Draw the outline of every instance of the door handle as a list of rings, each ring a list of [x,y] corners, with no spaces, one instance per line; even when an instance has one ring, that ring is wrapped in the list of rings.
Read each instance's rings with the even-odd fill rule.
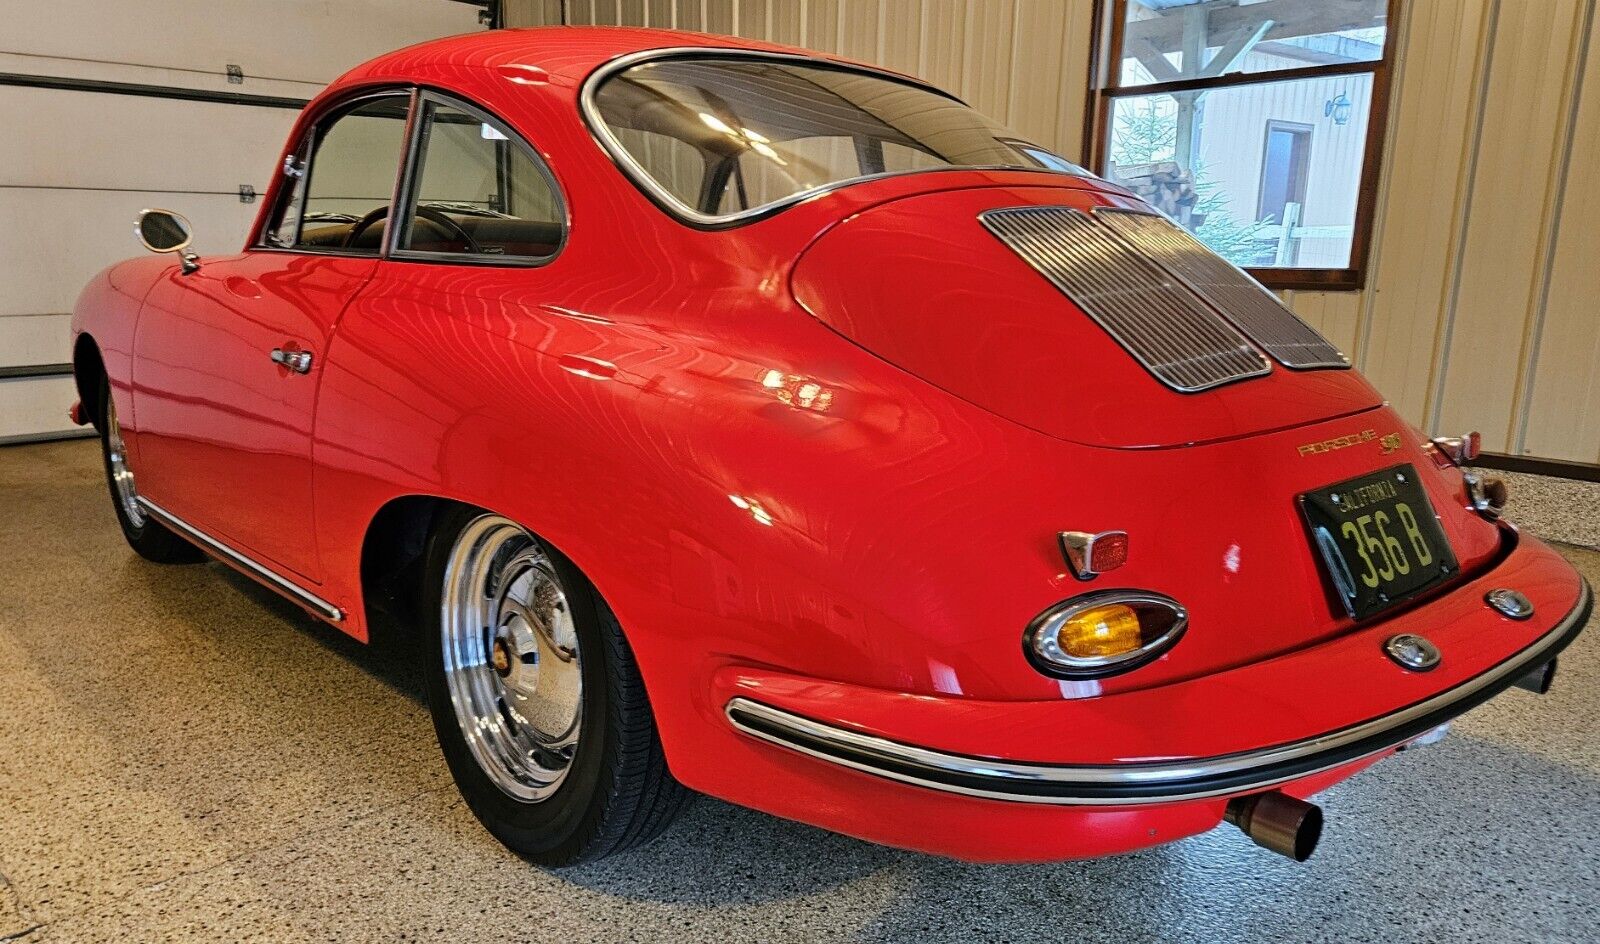
[[[272,349],[270,356],[271,360],[297,373],[302,374],[308,373],[312,365],[313,355],[307,351],[286,351],[282,349]]]

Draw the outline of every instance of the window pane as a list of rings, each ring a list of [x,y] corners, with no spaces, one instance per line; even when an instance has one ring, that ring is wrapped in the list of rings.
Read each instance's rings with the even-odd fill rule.
[[[1020,140],[1013,140],[1007,142],[1044,168],[1060,171],[1078,176],[1092,176],[1085,168],[1043,147]]]
[[[749,149],[734,158],[733,175],[724,192],[719,211],[728,214],[776,202],[796,193],[834,180],[833,169],[842,166],[859,167],[859,160],[853,139],[846,136],[816,136],[771,142],[768,154]]]
[[[1005,142],[1005,131],[966,105],[912,84],[849,70],[782,61],[704,58],[644,62],[606,80],[595,97],[598,111],[608,130],[657,185],[684,206],[703,214],[730,214],[767,205],[832,184],[881,173],[956,166],[1003,166],[1039,169],[1039,165]],[[715,187],[692,187],[681,168],[703,168]],[[679,151],[638,146],[648,136],[675,138]],[[697,161],[682,158],[684,147],[699,157]]]
[[[563,224],[561,205],[548,178],[524,147],[502,126],[455,107],[429,102],[424,113],[415,210],[400,247],[414,251],[512,257],[545,257],[554,254],[561,243]]]
[[[1242,267],[1348,268],[1366,142],[1372,78],[1366,74],[1222,88],[1205,92],[1138,96],[1114,100],[1107,177],[1132,190],[1183,225],[1214,250]]]
[[[1258,73],[1339,63],[1378,61],[1382,57],[1386,36],[1387,0],[1242,0],[1238,4],[1203,0],[1128,0],[1123,37],[1120,82],[1125,87],[1238,72]]]
[[[613,132],[626,150],[637,158],[669,193],[686,205],[693,206],[698,204],[706,171],[705,157],[688,142],[666,134],[630,128],[612,128]]]
[[[271,238],[276,245],[342,249],[376,253],[381,245],[385,222],[378,220],[363,224],[363,218],[387,207],[391,201],[402,150],[409,96],[401,95],[367,101],[338,117],[321,130],[305,176],[301,177]]]

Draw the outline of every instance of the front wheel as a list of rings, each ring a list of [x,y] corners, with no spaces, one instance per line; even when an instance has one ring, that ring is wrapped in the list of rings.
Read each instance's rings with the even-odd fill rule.
[[[501,516],[461,508],[442,515],[429,541],[422,613],[430,706],[442,751],[465,800],[487,829],[510,848],[540,865],[565,865],[593,859],[647,841],[663,831],[690,795],[667,771],[648,700],[630,649],[609,609],[573,564],[516,523]]]
[[[205,554],[193,545],[150,517],[138,500],[138,493],[133,472],[129,462],[108,379],[102,377],[98,412],[103,459],[109,488],[119,526],[127,542],[140,556],[157,563],[196,563],[205,559]]]

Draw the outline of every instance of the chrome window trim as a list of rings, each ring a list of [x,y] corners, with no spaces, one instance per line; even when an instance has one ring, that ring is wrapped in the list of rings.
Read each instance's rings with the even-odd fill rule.
[[[239,568],[279,592],[310,608],[319,615],[333,622],[342,622],[345,613],[338,607],[207,534],[143,496],[138,496],[137,501],[153,517],[210,553]]]
[[[397,246],[402,226],[397,223],[402,218],[399,211],[404,210],[411,199],[415,184],[414,176],[418,168],[418,156],[421,145],[421,115],[425,107],[425,93],[419,85],[413,85],[402,137],[402,150],[380,245],[380,258],[391,258]],[[307,174],[314,172],[313,163],[308,155]],[[307,200],[311,194],[307,184]]]
[[[937,751],[826,724],[740,696],[728,701],[724,713],[732,727],[750,736],[831,763],[916,786],[975,797],[1041,804],[1116,806],[1171,803],[1248,792],[1274,786],[1358,761],[1398,746],[1511,686],[1531,669],[1550,660],[1579,633],[1590,613],[1593,593],[1586,581],[1573,608],[1538,640],[1492,668],[1448,690],[1375,719],[1304,740],[1240,753],[1181,761],[1111,765],[1063,765],[1014,762]]]
[[[850,178],[815,187],[774,202],[730,214],[705,214],[686,204],[657,181],[618,140],[600,114],[595,99],[599,86],[611,77],[634,66],[660,59],[703,57],[714,58],[738,58],[797,63],[872,76],[925,90],[970,108],[969,104],[951,93],[915,78],[886,70],[815,56],[728,47],[702,47],[684,46],[645,50],[617,57],[598,67],[585,79],[580,94],[580,111],[585,124],[605,154],[637,188],[665,211],[690,226],[706,229],[725,229],[766,218],[804,201],[864,182],[931,173],[970,171],[1001,171],[1044,174],[1081,181],[1080,176],[1041,167],[1002,165],[963,165],[887,172]]]

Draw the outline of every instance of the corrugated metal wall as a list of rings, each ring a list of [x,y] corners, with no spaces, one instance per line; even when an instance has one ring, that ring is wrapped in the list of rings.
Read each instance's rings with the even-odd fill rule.
[[[1600,396],[1592,389],[1600,362],[1600,335],[1594,321],[1600,290],[1593,219],[1582,211],[1600,183],[1600,112],[1589,50],[1596,45],[1595,0],[1418,0],[1408,5],[1372,275],[1366,294],[1332,302],[1334,318],[1350,326],[1363,367],[1407,415],[1433,428],[1452,431],[1481,428],[1487,450],[1587,462],[1600,461]],[[1580,109],[1580,89],[1585,83],[1593,90]]]
[[[877,63],[921,77],[954,92],[1025,136],[1072,156],[1081,152],[1093,0],[697,0],[566,0],[570,24],[639,25],[732,34],[806,47]],[[504,16],[507,26],[559,24],[560,0],[505,0]]]
[[[1344,347],[1405,415],[1426,429],[1449,432],[1482,429],[1487,450],[1538,457],[1600,463],[1600,193],[1600,25],[1594,0],[1407,0],[1396,35],[1400,50],[1367,290],[1360,292],[1286,292],[1290,305]],[[1069,156],[1081,156],[1093,0],[567,0],[569,22],[660,26],[739,34],[801,45],[886,64],[949,88],[1024,134]],[[508,26],[560,22],[559,0],[505,0]]]

